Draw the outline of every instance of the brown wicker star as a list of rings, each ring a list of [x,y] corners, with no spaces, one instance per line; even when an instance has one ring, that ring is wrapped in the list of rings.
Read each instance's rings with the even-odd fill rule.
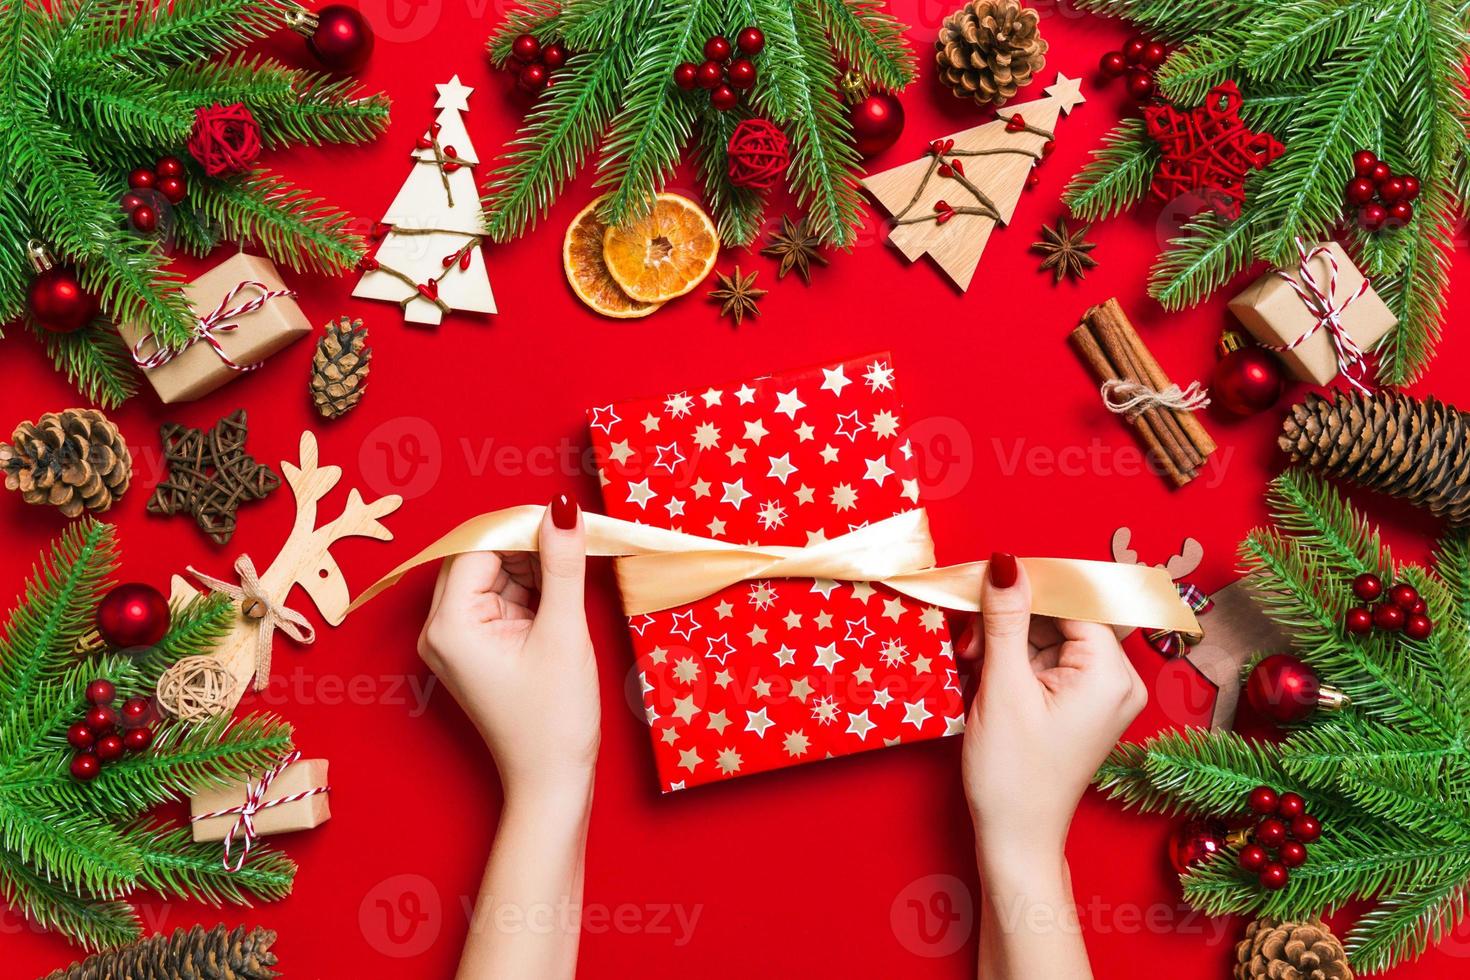
[[[778,280],[795,270],[807,285],[811,283],[811,263],[815,262],[825,266],[828,260],[820,253],[821,239],[812,232],[807,217],[795,222],[783,214],[781,231],[772,235],[770,242],[761,250],[762,254],[779,259]]]
[[[708,294],[710,299],[722,303],[721,315],[732,317],[737,327],[741,326],[745,315],[759,316],[758,301],[767,294],[767,290],[755,288],[757,273],[751,273],[747,276],[743,276],[740,269],[737,265],[729,275],[717,274],[717,285]]]
[[[1067,277],[1077,280],[1084,278],[1088,270],[1097,266],[1098,262],[1088,254],[1096,247],[1095,243],[1084,240],[1091,225],[1084,225],[1075,231],[1070,229],[1064,219],[1058,219],[1055,228],[1044,226],[1041,231],[1042,240],[1034,243],[1030,248],[1046,256],[1040,268],[1043,272],[1049,269],[1054,272],[1054,284]]]
[[[147,512],[165,515],[184,513],[193,516],[199,527],[219,545],[228,542],[236,527],[236,512],[241,503],[262,499],[280,486],[280,478],[273,470],[250,457],[245,451],[247,432],[246,412],[242,409],[222,419],[209,431],[194,429],[175,423],[167,423],[161,428],[164,456],[168,472],[147,503]]]

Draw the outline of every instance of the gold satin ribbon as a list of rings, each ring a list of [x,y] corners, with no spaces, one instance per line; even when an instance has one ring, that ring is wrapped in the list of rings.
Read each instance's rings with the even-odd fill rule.
[[[584,512],[588,555],[614,558],[626,616],[636,616],[688,604],[741,581],[774,578],[814,578],[878,583],[918,601],[956,611],[978,612],[986,561],[936,567],[926,511],[912,510],[806,547],[740,545]],[[1202,630],[1167,573],[1160,568],[1076,559],[1022,558],[1031,584],[1035,614],[1114,625],[1168,630],[1198,636]],[[420,565],[469,552],[536,552],[546,506],[522,505],[475,516],[392,570],[355,599],[347,609],[350,614]]]

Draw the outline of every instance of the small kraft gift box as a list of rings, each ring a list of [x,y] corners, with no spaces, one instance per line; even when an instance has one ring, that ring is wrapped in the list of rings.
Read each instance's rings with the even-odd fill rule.
[[[195,842],[222,841],[244,838],[247,844],[252,838],[315,828],[330,819],[328,771],[328,759],[300,759],[294,753],[274,769],[243,784],[196,792],[190,798],[192,835]]]

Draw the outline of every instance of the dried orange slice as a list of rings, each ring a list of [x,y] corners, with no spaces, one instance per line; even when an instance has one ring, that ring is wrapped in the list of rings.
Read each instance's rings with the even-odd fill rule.
[[[640,302],[629,297],[612,278],[603,259],[603,244],[606,227],[596,213],[607,194],[587,206],[573,220],[566,233],[563,251],[564,270],[571,287],[582,302],[598,313],[613,318],[635,318],[647,316],[659,308],[661,304]]]
[[[692,200],[676,194],[660,193],[646,217],[623,226],[606,228],[603,241],[603,258],[612,277],[629,297],[642,302],[662,303],[691,291],[710,273],[715,263],[720,245],[717,231],[709,216]]]

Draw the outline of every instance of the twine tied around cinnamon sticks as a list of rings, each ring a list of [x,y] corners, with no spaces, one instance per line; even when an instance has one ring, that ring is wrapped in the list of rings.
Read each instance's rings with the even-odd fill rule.
[[[1171,381],[1143,342],[1116,299],[1110,299],[1086,312],[1082,322],[1071,334],[1071,339],[1101,386],[1100,391],[1109,410],[1124,417],[1134,427],[1147,450],[1175,486],[1183,486],[1195,478],[1217,446],[1193,413],[1208,405],[1208,396],[1197,381],[1182,389]]]

